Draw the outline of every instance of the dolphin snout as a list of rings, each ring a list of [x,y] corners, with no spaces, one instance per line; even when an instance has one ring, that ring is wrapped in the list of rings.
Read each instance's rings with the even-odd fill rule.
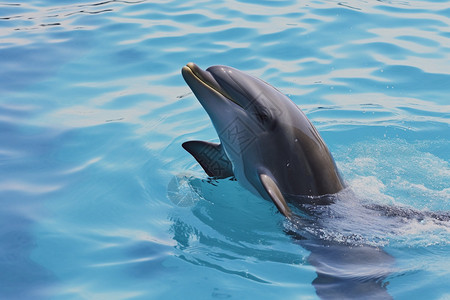
[[[232,96],[225,90],[210,71],[208,71],[211,67],[206,70],[203,70],[194,63],[191,62],[182,68],[182,73],[183,77],[188,84],[194,92],[200,89],[199,87],[203,87],[216,92],[220,94],[229,100],[236,103]]]

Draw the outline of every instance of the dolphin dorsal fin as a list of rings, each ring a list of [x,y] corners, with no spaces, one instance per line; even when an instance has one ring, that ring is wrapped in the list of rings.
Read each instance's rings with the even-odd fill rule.
[[[234,176],[232,168],[232,164],[225,152],[221,144],[214,143],[202,141],[189,141],[182,144],[183,148],[191,154],[198,162],[202,167],[208,176],[214,177],[219,179]]]
[[[292,217],[292,213],[285,200],[282,194],[277,185],[272,178],[268,175],[264,174],[260,174],[259,176],[262,184],[267,193],[278,209],[285,217],[289,219]]]

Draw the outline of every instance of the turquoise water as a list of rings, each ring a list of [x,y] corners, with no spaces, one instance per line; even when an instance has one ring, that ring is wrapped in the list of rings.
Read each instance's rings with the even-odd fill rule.
[[[249,193],[232,180],[209,181],[194,160],[180,146],[189,139],[218,140],[209,119],[181,77],[180,68],[191,60],[203,68],[216,64],[229,65],[257,76],[277,87],[299,105],[321,133],[358,203],[441,213],[450,211],[450,30],[450,1],[161,1],[33,1],[0,2],[0,299],[318,299],[313,282],[317,276],[310,252],[285,232],[290,227],[272,204]],[[321,219],[321,239],[337,244],[350,239],[350,248],[368,245],[382,249],[395,260],[382,283],[394,299],[450,299],[450,224],[432,217],[410,218],[401,214],[380,220],[344,201],[336,210],[343,218]]]

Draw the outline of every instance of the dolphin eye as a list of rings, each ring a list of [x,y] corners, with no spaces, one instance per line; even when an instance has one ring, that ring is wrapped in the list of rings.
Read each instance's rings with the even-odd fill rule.
[[[267,123],[270,119],[269,115],[264,111],[264,112],[259,113],[258,116],[259,120],[263,123]]]
[[[260,107],[260,108],[256,110],[255,115],[258,121],[264,126],[270,125],[272,122],[272,118],[273,120],[271,113],[268,109],[264,107]]]

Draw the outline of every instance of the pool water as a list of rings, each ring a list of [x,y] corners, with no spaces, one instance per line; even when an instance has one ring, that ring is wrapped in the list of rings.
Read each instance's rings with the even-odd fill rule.
[[[373,0],[323,1],[241,1],[153,1],[32,0],[0,3],[0,299],[318,299],[322,288],[317,285],[317,264],[330,262],[342,244],[345,254],[361,248],[377,249],[392,259],[387,267],[373,266],[383,275],[377,285],[385,297],[397,299],[450,299],[450,225],[448,219],[429,215],[447,215],[450,210],[450,1],[377,1]],[[333,207],[331,217],[321,213],[310,244],[287,233],[300,224],[288,224],[272,204],[247,192],[234,180],[209,180],[193,158],[180,147],[182,142],[193,139],[219,141],[210,120],[181,77],[180,68],[191,60],[203,68],[217,64],[230,65],[267,81],[289,96],[307,115],[326,141],[349,187],[347,197]],[[350,289],[361,282],[345,280],[365,267],[363,260],[334,271],[346,273],[337,289]],[[331,244],[327,255],[317,255],[314,247]],[[374,269],[359,281],[374,281]],[[370,289],[354,296],[374,297]]]

